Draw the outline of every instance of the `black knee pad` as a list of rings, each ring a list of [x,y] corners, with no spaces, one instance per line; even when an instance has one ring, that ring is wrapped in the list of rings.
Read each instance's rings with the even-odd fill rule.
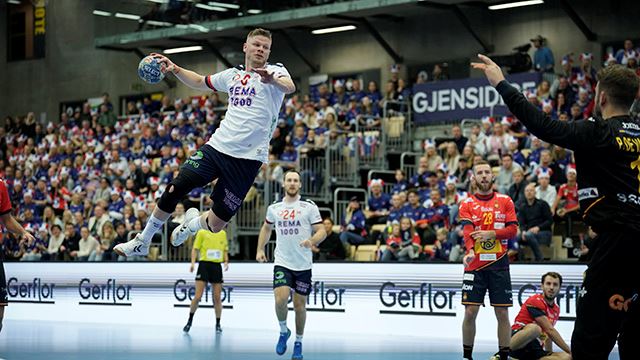
[[[157,205],[163,212],[172,213],[175,209],[176,205],[194,188],[199,186],[200,181],[200,177],[196,174],[192,172],[182,170],[175,179],[170,182],[165,189]]]

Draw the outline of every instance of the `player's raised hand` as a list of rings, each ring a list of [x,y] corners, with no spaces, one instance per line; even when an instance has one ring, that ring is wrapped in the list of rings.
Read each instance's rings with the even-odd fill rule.
[[[505,78],[500,67],[492,60],[488,57],[478,53],[478,57],[482,62],[472,62],[471,65],[474,69],[482,70],[492,86],[496,87],[495,86],[503,80],[505,80]]]
[[[254,71],[259,74],[261,78],[261,82],[265,83],[269,83],[273,81],[273,72],[269,71],[265,68],[255,68]]]
[[[264,251],[265,250],[258,250],[256,256],[256,260],[261,263],[264,263],[268,261],[268,260]]]
[[[161,65],[161,71],[164,73],[171,72],[173,73],[176,68],[175,64],[168,58],[166,56],[156,53],[152,53],[149,55],[158,60],[158,61]]]

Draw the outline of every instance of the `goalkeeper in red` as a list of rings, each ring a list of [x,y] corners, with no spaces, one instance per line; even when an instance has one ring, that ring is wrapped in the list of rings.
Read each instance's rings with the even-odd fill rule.
[[[466,307],[463,323],[463,343],[464,359],[471,360],[476,330],[475,321],[480,307],[484,302],[485,295],[488,289],[491,306],[493,306],[498,324],[498,340],[499,350],[494,359],[507,360],[510,350],[510,340],[511,332],[508,308],[512,306],[512,292],[507,253],[508,240],[516,236],[518,225],[514,205],[510,197],[493,191],[494,175],[489,164],[482,160],[473,167],[473,178],[479,190],[461,204],[459,214],[460,222],[463,226],[465,245],[467,253],[463,258],[464,270],[462,293],[462,304]]]

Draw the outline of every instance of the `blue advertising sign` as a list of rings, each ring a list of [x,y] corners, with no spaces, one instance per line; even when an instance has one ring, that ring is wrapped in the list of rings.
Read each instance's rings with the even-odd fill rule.
[[[467,118],[479,118],[490,115],[499,116],[510,114],[508,110],[498,93],[488,82],[485,77],[417,84],[413,88],[413,100],[414,122],[423,124],[431,122],[447,120],[457,120]],[[541,79],[541,73],[524,73],[507,76],[507,80],[513,85],[522,91],[536,88]]]

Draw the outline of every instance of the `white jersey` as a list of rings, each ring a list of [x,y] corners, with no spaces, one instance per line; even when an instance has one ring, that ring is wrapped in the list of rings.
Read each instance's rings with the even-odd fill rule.
[[[311,200],[301,200],[299,199],[294,202],[287,202],[283,201],[277,202],[269,206],[267,210],[266,222],[275,227],[276,235],[275,264],[286,268],[290,270],[299,271],[308,270],[312,268],[312,250],[299,245],[301,241],[311,238],[313,231],[313,225],[322,224],[322,219],[318,208]]]
[[[261,78],[257,73],[244,71],[244,67],[239,66],[205,77],[205,84],[213,90],[228,93],[229,97],[228,108],[225,117],[220,126],[207,143],[220,152],[236,158],[255,160],[267,163],[269,143],[277,123],[279,113],[285,94],[273,84],[265,84],[261,82]],[[273,73],[274,78],[285,76],[290,77],[285,67],[280,64],[268,64],[264,67]]]

